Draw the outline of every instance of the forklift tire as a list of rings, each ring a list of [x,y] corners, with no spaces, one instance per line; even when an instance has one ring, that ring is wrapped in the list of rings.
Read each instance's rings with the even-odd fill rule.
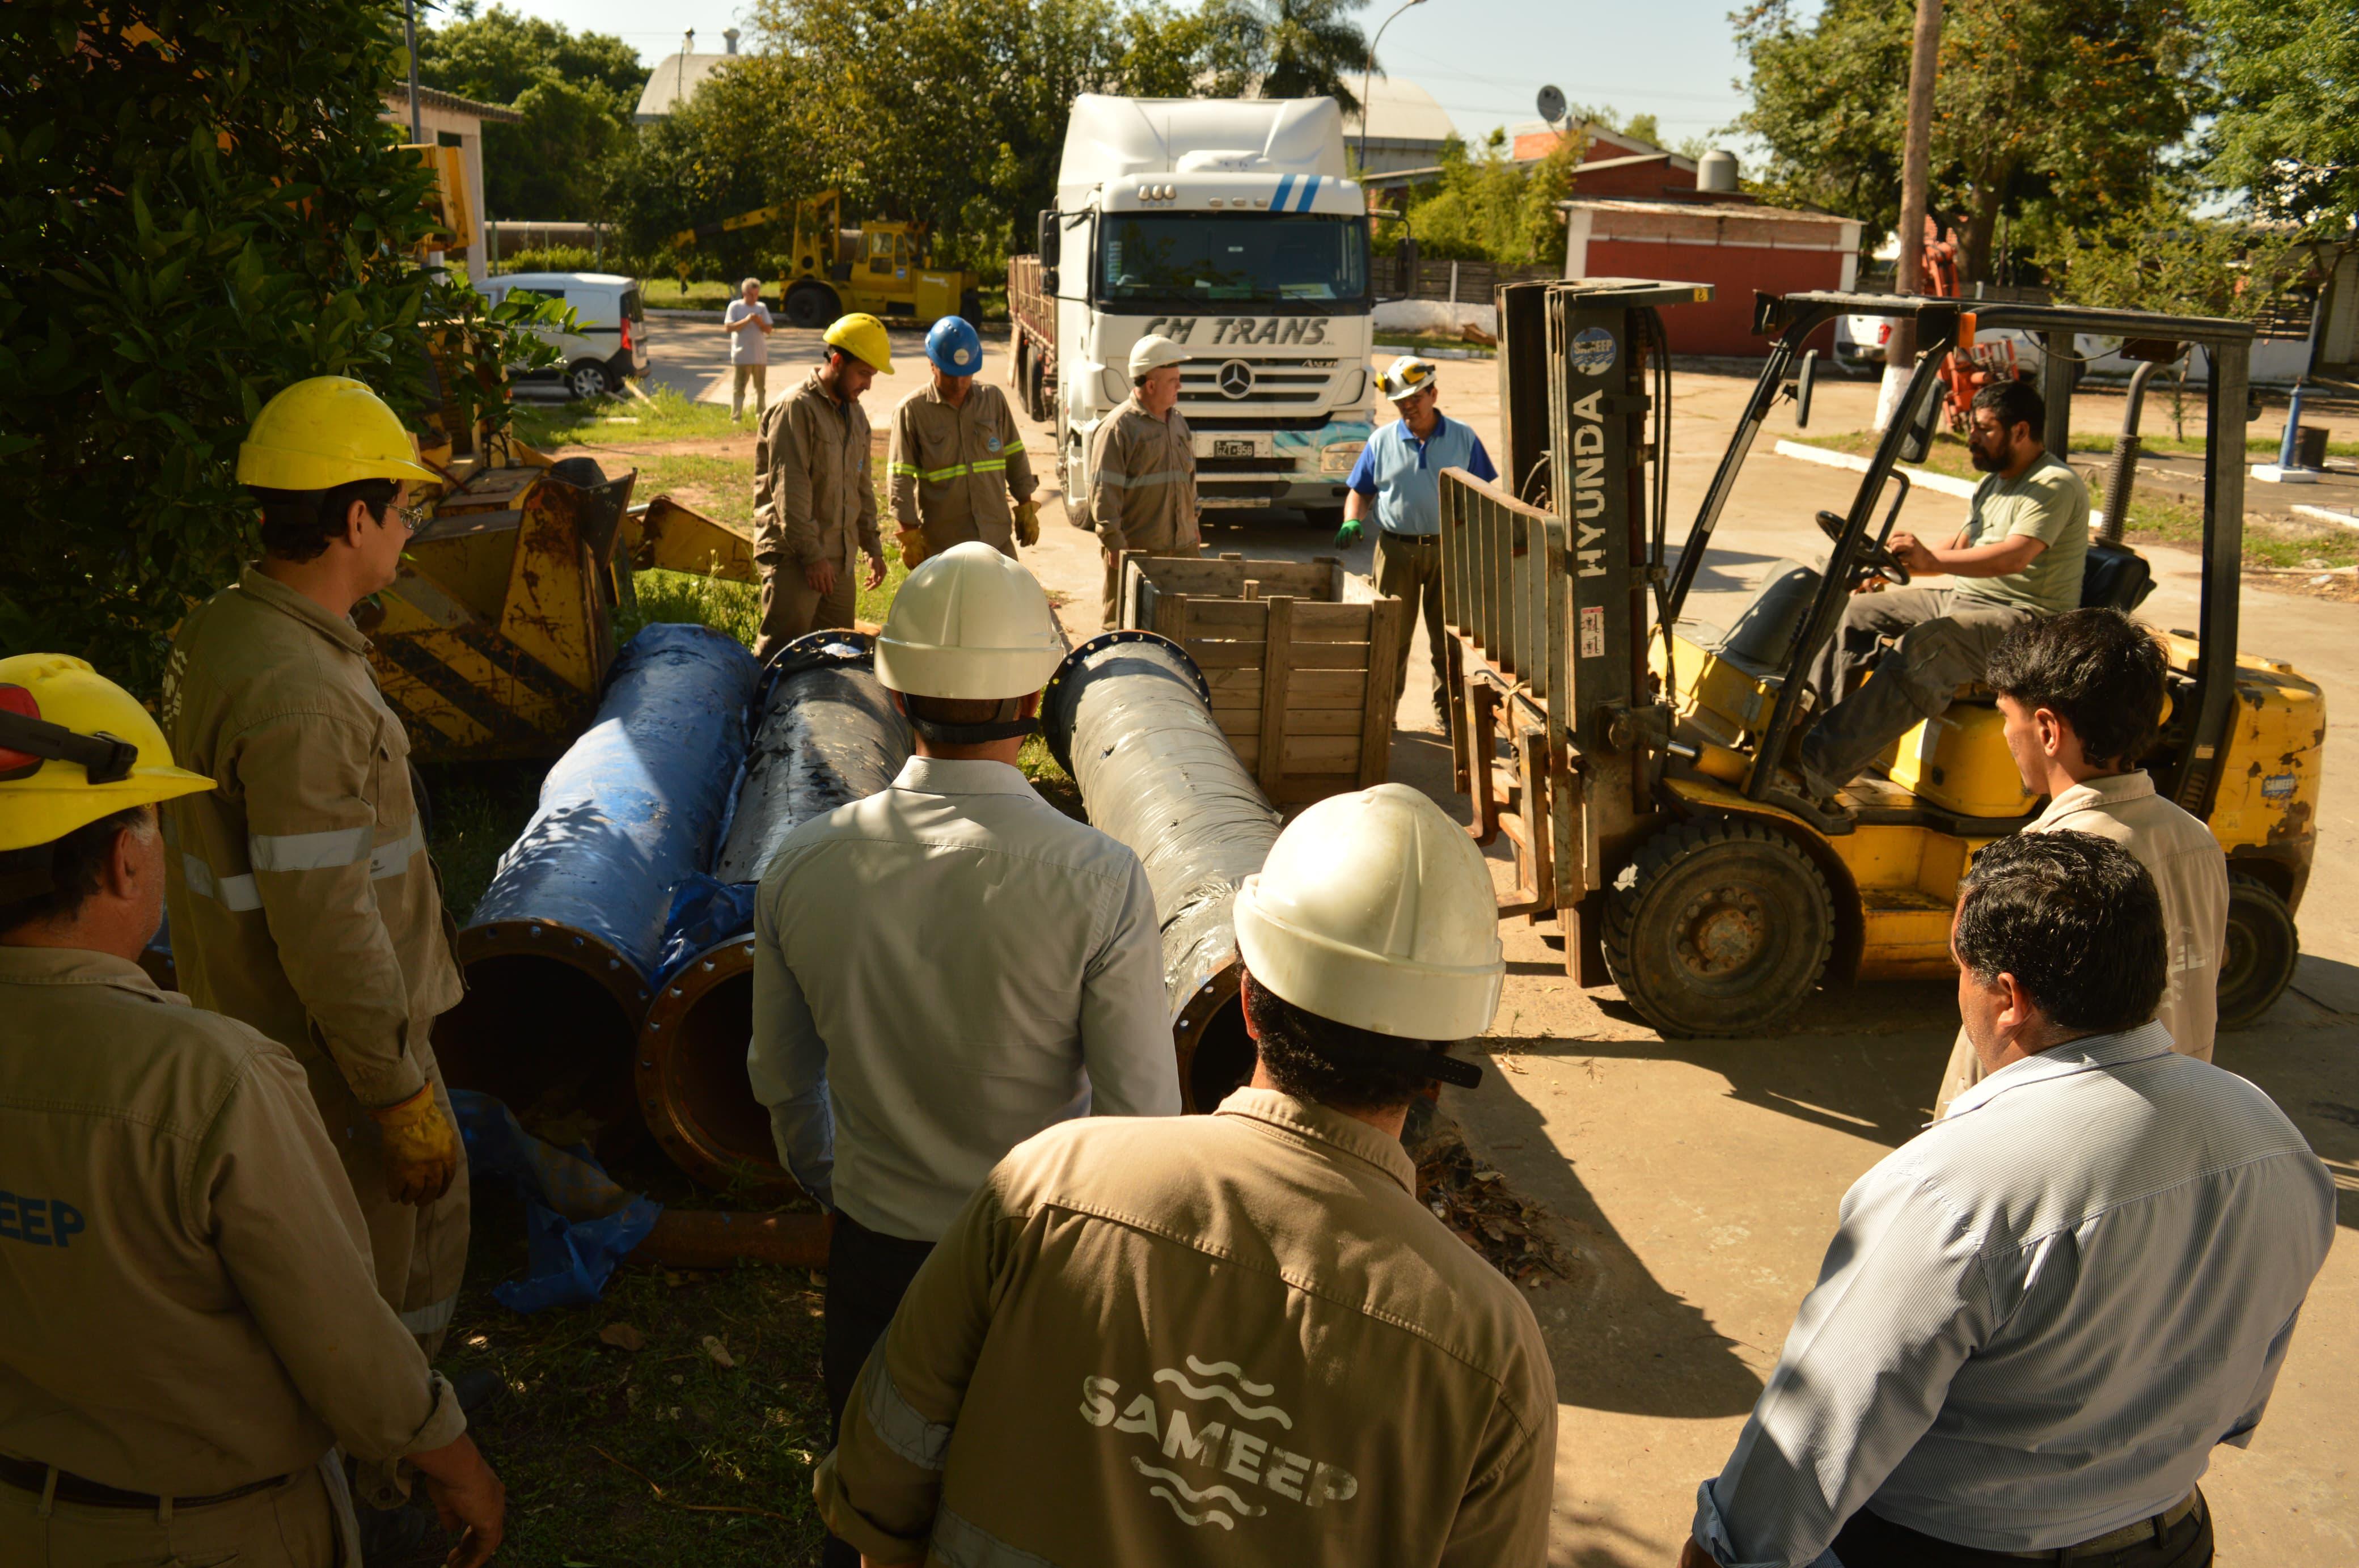
[[[2249,876],[2232,872],[2227,919],[2217,994],[2217,1028],[2223,1029],[2245,1027],[2259,1019],[2277,1001],[2290,983],[2299,956],[2299,942],[2294,919],[2280,897],[2266,884]]]
[[[784,303],[788,322],[797,328],[816,329],[829,325],[842,314],[837,298],[832,290],[821,285],[806,283],[798,286],[789,291]]]
[[[1835,925],[1832,896],[1822,874],[1787,836],[1756,822],[1723,819],[1669,826],[1647,842],[1609,892],[1602,946],[1609,971],[1632,1006],[1668,1038],[1769,1034],[1815,990],[1831,957]]]

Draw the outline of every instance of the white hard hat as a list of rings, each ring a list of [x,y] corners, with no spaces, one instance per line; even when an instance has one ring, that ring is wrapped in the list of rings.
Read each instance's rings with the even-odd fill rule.
[[[1174,340],[1160,334],[1142,337],[1133,347],[1128,359],[1128,374],[1134,382],[1164,366],[1188,362],[1190,357]]]
[[[886,688],[906,694],[950,699],[993,700],[1027,696],[1042,689],[1066,651],[1046,593],[1029,571],[988,544],[971,539],[927,560],[901,584],[875,645],[875,676]]]
[[[1413,354],[1397,356],[1378,379],[1379,389],[1390,400],[1400,400],[1431,386],[1438,372],[1438,365]]]
[[[1320,1018],[1388,1036],[1447,1042],[1479,1034],[1490,1027],[1505,976],[1495,896],[1483,856],[1467,834],[1422,792],[1393,782],[1321,801],[1305,810],[1277,838],[1259,872],[1245,878],[1234,902],[1234,927],[1245,967],[1255,981],[1280,998]]]

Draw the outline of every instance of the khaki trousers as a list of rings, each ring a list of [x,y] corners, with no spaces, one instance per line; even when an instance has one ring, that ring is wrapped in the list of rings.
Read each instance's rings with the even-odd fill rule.
[[[761,566],[760,633],[754,651],[756,659],[766,660],[781,646],[814,630],[851,627],[854,622],[858,591],[854,561],[840,562],[834,588],[824,596],[809,586],[801,567],[790,561],[776,567]]]
[[[1378,595],[1400,598],[1409,614],[1397,646],[1396,691],[1405,691],[1414,622],[1422,616],[1432,665],[1436,712],[1446,719],[1450,711],[1447,653],[1442,611],[1442,584],[1438,536],[1402,536],[1379,528],[1374,565],[1375,584]]]
[[[0,1485],[0,1568],[210,1568],[234,1563],[239,1568],[350,1568],[340,1547],[334,1504],[321,1468],[307,1468],[276,1487],[223,1503],[168,1511],[91,1507],[52,1500],[45,1508],[39,1495]]]
[[[1811,679],[1822,702],[1830,704],[1799,751],[1804,767],[1830,789],[1847,784],[1914,724],[1946,712],[1959,685],[1982,680],[1990,652],[2006,633],[2038,615],[2027,607],[1961,597],[1955,590],[1908,588],[1852,595],[1835,636],[1816,660]],[[1847,696],[1853,676],[1874,659],[1875,677]],[[1879,644],[1887,637],[1897,637],[1894,647],[1878,658]]]
[[[745,394],[749,381],[754,389],[756,412],[757,419],[766,402],[766,364],[748,365],[733,365],[732,419],[734,423],[742,418]]]
[[[365,1224],[379,1291],[416,1337],[430,1363],[447,1334],[463,1277],[471,1228],[471,1192],[467,1163],[462,1155],[451,1187],[441,1198],[421,1207],[395,1201],[387,1195],[381,1136],[376,1124],[354,1097],[331,1058],[322,1053],[305,1062],[307,1078],[322,1121],[340,1155]],[[446,1117],[457,1122],[440,1068],[428,1048],[414,1040],[411,1046]]]

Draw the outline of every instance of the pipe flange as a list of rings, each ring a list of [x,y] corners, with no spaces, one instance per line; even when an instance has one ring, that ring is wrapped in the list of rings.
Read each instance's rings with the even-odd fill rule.
[[[1200,666],[1179,642],[1156,633],[1138,629],[1117,629],[1100,633],[1074,648],[1060,664],[1045,686],[1040,711],[1042,734],[1055,759],[1069,775],[1072,771],[1070,755],[1071,716],[1061,711],[1060,698],[1087,657],[1103,648],[1125,644],[1158,644],[1169,651],[1181,664],[1209,710],[1212,703],[1211,687]]]
[[[813,669],[853,667],[873,670],[875,659],[874,636],[855,629],[843,628],[814,631],[784,644],[767,659],[757,677],[753,707],[756,713],[765,710],[777,681]]]
[[[751,1094],[745,1063],[745,1040],[749,1038],[754,938],[746,932],[716,942],[689,959],[661,985],[638,1029],[632,1062],[633,1084],[641,1118],[672,1161],[700,1184],[770,1203],[794,1197],[801,1189],[771,1155],[767,1114]]]

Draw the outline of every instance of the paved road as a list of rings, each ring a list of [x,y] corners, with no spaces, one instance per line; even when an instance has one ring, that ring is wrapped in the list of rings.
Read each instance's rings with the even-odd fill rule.
[[[1532,1297],[1557,1366],[1561,1410],[1554,1563],[1589,1567],[1669,1563],[1688,1526],[1696,1482],[1716,1470],[1771,1366],[1796,1303],[1813,1280],[1841,1193],[1860,1172],[1922,1125],[1956,1024],[1947,984],[1868,985],[1820,998],[1779,1038],[1705,1043],[1661,1040],[1608,991],[1589,996],[1569,985],[1552,927],[1505,927],[1510,972],[1483,1088],[1451,1100],[1484,1156],[1560,1215],[1579,1264],[1572,1279]],[[2359,903],[2343,880],[2358,833],[2359,753],[2348,704],[2359,699],[2359,607],[2246,587],[2245,647],[2292,661],[2330,691],[2328,770],[2316,881],[2301,916],[2305,956],[2296,991],[2257,1027],[2223,1039],[2219,1062],[2263,1084],[2297,1119],[2344,1188],[2343,1225],[2359,1227]],[[2271,1411],[2251,1451],[2221,1450],[2206,1486],[2218,1514],[2222,1563],[2344,1564],[2359,1551],[2350,1458],[2359,1448],[2359,1386],[2342,1353],[2359,1337],[2359,1247],[2343,1238],[2311,1298]],[[1848,503],[1849,476],[1768,454],[1765,438],[1708,556],[1692,612],[1708,619],[1730,615],[1778,558],[1819,559],[1812,511]],[[1674,385],[1672,517],[1690,516],[1747,389],[1740,378],[1682,373]],[[1070,633],[1094,630],[1099,568],[1093,539],[1052,525],[1027,561],[1060,596]],[[1393,769],[1464,815],[1420,681],[1411,676],[1397,718]],[[1332,546],[1276,515],[1207,530],[1210,548],[1302,559]],[[1442,367],[1443,408],[1495,441],[1496,395],[1489,364],[1451,362]],[[2193,556],[2161,550],[2150,618],[2188,626],[2200,585]],[[658,327],[658,374],[707,397],[726,351],[679,347]],[[1838,431],[1871,422],[1874,387],[1828,381],[1819,388],[1814,429]],[[1909,526],[1938,534],[1954,528],[1962,503],[1921,493],[1906,508]],[[807,362],[811,349],[783,332],[772,339],[774,365]],[[876,421],[916,380],[908,373],[868,397]],[[1345,558],[1363,575],[1370,557],[1364,543]]]

